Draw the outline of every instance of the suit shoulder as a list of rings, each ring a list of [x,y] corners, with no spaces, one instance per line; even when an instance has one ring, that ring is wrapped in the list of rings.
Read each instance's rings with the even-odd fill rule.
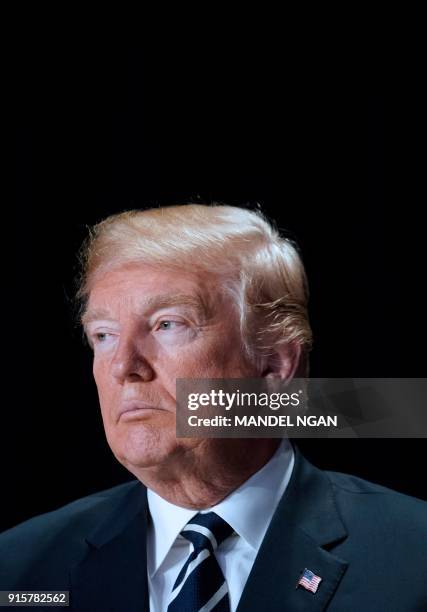
[[[398,496],[403,501],[413,502],[423,504],[427,504],[427,502],[422,500],[399,492],[376,483],[371,482],[356,476],[350,474],[332,471],[325,471],[325,473],[331,482],[333,486],[349,493],[359,494],[384,495]]]
[[[84,526],[90,526],[92,516],[105,505],[109,505],[120,502],[126,495],[129,491],[140,484],[137,480],[129,482],[77,499],[55,510],[35,516],[7,530],[0,534],[0,550],[4,542],[9,543],[12,539],[39,534],[47,530],[52,534],[73,525],[75,526],[81,522]]]
[[[332,485],[337,502],[347,515],[360,513],[360,517],[372,515],[381,511],[381,515],[386,522],[393,522],[397,525],[421,529],[427,534],[427,502],[355,476],[337,472],[326,471],[325,473]]]
[[[37,583],[39,577],[39,583],[53,588],[64,583],[68,568],[79,561],[86,550],[85,537],[88,533],[95,529],[106,513],[121,506],[133,491],[142,486],[139,481],[136,480],[78,499],[56,510],[36,516],[0,534],[0,588],[26,588]]]

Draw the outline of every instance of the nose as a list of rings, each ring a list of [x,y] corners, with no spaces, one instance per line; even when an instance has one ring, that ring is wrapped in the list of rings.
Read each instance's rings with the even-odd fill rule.
[[[121,384],[127,381],[132,382],[139,382],[143,381],[148,382],[154,378],[154,371],[148,360],[142,353],[140,349],[132,338],[121,338],[111,363],[111,375]]]

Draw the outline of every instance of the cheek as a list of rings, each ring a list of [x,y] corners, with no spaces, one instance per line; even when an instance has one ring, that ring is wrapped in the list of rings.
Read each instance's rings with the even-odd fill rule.
[[[109,384],[108,383],[109,379],[108,374],[108,370],[105,363],[100,360],[94,360],[93,367],[93,375],[98,392],[99,396],[101,397],[107,393],[108,388]]]
[[[102,374],[102,370],[97,362],[94,361],[92,370],[94,379],[97,386],[98,390],[100,390],[102,386],[101,380],[103,379]]]

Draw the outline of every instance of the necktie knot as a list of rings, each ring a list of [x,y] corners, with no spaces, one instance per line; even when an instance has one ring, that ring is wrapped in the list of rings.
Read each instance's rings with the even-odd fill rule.
[[[203,513],[199,513],[189,521],[181,531],[181,535],[191,542],[196,550],[200,550],[207,548],[213,551],[228,537],[233,533],[233,529],[227,522],[214,512]]]

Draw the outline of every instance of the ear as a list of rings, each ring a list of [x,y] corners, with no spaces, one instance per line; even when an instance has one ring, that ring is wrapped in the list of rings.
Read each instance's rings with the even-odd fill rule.
[[[289,381],[293,378],[298,367],[301,355],[301,346],[296,342],[291,342],[287,343],[284,343],[276,347],[273,353],[267,357],[264,363],[264,369],[262,373],[262,377],[269,378],[273,378],[282,381]]]

